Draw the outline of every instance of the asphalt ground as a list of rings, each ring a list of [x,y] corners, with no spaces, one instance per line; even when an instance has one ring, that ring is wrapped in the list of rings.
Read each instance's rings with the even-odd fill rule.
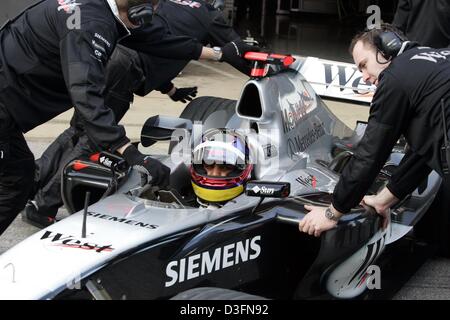
[[[399,271],[403,278],[408,278],[411,267],[416,268],[411,272],[412,276],[393,297],[394,300],[450,300],[450,259],[438,258],[428,258],[424,264],[418,262],[413,267],[411,263],[405,262],[405,272]],[[203,63],[195,62],[190,64],[174,82],[177,87],[198,86],[199,90],[199,96],[215,96],[233,99],[237,99],[240,95],[241,89],[247,79],[227,65],[216,63]],[[172,101],[159,93],[155,92],[143,98],[137,97],[131,109],[124,118],[122,122],[126,128],[129,137],[133,140],[139,139],[139,133],[143,123],[150,115],[161,114],[178,116],[184,108],[183,104]],[[26,134],[29,145],[36,158],[40,156],[50,142],[68,126],[72,111],[68,111],[49,122],[33,130]],[[40,230],[23,222],[19,216],[0,238],[0,255],[4,252],[30,235]],[[365,107],[334,102],[326,102],[330,109],[350,127],[354,127],[357,120],[367,120],[369,108]],[[163,153],[167,146],[163,144],[146,151],[153,153]],[[67,213],[62,207],[57,215],[59,219],[66,217]]]

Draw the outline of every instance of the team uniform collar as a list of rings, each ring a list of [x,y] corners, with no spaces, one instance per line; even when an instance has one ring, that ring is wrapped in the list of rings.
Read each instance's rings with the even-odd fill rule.
[[[117,4],[115,0],[106,0],[117,21],[121,24],[126,31],[127,36],[128,36],[132,33],[130,31],[123,22],[120,18]]]

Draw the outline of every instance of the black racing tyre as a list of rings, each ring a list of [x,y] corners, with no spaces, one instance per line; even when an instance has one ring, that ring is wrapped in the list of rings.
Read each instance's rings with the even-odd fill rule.
[[[201,97],[195,99],[188,104],[180,115],[180,118],[189,119],[193,121],[200,121],[204,122],[211,114],[217,111],[223,110],[226,112],[227,118],[222,120],[227,121],[235,114],[236,100],[207,96]]]
[[[171,298],[171,300],[267,300],[267,298],[262,297],[245,293],[238,291],[220,288],[210,287],[199,287],[182,292]]]
[[[228,122],[234,115],[237,101],[229,99],[207,96],[203,96],[205,97],[200,97],[193,100],[188,104],[182,112],[179,117],[182,118],[191,120],[192,122],[196,121],[200,121],[203,123],[207,120],[209,116],[216,112],[223,111],[223,113],[220,113],[218,117],[214,119],[214,123],[218,129],[220,127],[225,127]],[[171,142],[169,148],[169,154],[170,154],[177,142]]]

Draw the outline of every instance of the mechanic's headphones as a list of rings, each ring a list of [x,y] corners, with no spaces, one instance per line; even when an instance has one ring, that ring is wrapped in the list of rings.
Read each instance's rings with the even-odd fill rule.
[[[128,17],[129,21],[135,25],[141,26],[144,25],[151,24],[153,16],[153,4],[149,1],[150,2],[130,7],[128,10]]]
[[[381,33],[374,35],[373,41],[376,48],[386,60],[390,61],[404,50],[405,40],[400,35],[395,32],[391,31],[382,31]]]

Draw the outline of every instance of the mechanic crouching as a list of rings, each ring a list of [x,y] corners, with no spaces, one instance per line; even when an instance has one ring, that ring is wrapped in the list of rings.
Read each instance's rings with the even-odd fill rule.
[[[368,125],[354,156],[344,170],[334,190],[332,204],[327,208],[311,206],[304,206],[309,212],[299,224],[299,230],[318,237],[323,232],[336,226],[341,216],[347,213],[361,202],[372,207],[387,220],[390,208],[414,190],[434,169],[443,179],[448,179],[450,155],[449,135],[450,123],[450,63],[446,58],[450,53],[448,49],[434,49],[420,46],[416,43],[407,41],[390,25],[383,25],[381,29],[375,29],[357,34],[350,45],[350,51],[357,66],[363,75],[363,79],[377,86],[370,110]],[[410,147],[386,187],[376,195],[364,196],[388,158],[392,149],[403,133]],[[447,202],[450,195],[446,195]]]

